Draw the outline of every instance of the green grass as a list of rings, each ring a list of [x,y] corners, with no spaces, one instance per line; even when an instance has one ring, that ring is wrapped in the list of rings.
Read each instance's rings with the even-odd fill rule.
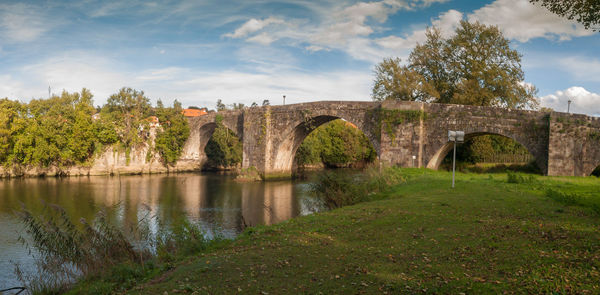
[[[133,294],[193,293],[198,294],[229,294],[239,292],[253,294],[306,293],[310,294],[371,293],[465,293],[469,294],[488,293],[600,293],[600,215],[592,208],[600,202],[600,179],[593,178],[527,176],[524,183],[509,183],[507,174],[457,174],[456,189],[450,189],[451,174],[419,169],[401,169],[407,181],[379,194],[380,199],[313,215],[293,219],[277,225],[250,228],[234,241],[178,263],[172,268],[128,290]],[[563,202],[547,194],[548,189],[569,194],[576,194],[586,202]],[[79,284],[78,290],[85,290],[94,283]]]

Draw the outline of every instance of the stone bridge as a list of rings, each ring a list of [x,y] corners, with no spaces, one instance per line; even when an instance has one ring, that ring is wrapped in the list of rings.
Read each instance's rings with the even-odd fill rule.
[[[405,167],[425,167],[436,170],[452,147],[447,141],[447,130],[464,130],[467,138],[487,134],[496,134],[510,138],[525,146],[535,158],[538,166],[547,175],[576,176],[588,176],[600,163],[600,118],[576,114],[505,109],[501,108],[397,101],[371,102],[322,101],[307,103],[277,106],[251,107],[243,110],[219,112],[189,119],[191,132],[178,166],[201,168],[206,160],[204,149],[219,121],[237,135],[243,143],[243,168],[255,167],[265,179],[291,176],[296,151],[306,136],[317,127],[335,119],[343,119],[356,125],[368,138],[377,152],[380,163]]]

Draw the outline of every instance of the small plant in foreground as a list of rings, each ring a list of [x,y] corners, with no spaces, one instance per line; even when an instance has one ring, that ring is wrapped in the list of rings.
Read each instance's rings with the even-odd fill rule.
[[[510,172],[508,172],[507,175],[507,182],[510,183],[522,184],[523,183],[534,183],[536,179],[533,175],[528,175],[526,176],[522,174]]]
[[[345,173],[339,173],[332,171],[325,171],[319,174],[311,185],[310,190],[311,194],[315,196],[321,207],[328,209],[332,209],[354,204],[368,200],[371,194],[382,191],[391,186],[404,181],[404,179],[397,168],[385,168],[381,169],[376,165],[372,165],[362,174],[353,175]]]
[[[206,249],[209,241],[206,238],[203,231],[199,226],[188,221],[188,220],[184,218],[174,223],[167,226],[161,226],[161,230],[157,233],[156,240],[156,254],[160,261],[173,261],[175,258],[194,254]]]
[[[553,189],[547,189],[545,194],[547,197],[565,205],[572,206],[577,205],[575,206],[589,207],[595,212],[600,215],[600,203],[596,202],[594,203],[595,199],[586,198],[586,197],[580,194],[576,193],[568,193]]]
[[[19,278],[26,283],[31,291],[46,293],[46,289],[62,290],[79,277],[92,275],[100,273],[111,267],[124,261],[133,261],[140,263],[149,255],[148,251],[136,249],[120,230],[108,222],[105,211],[100,211],[92,224],[81,218],[79,226],[73,223],[64,209],[56,205],[45,206],[44,214],[36,217],[24,207],[18,214],[32,240],[30,245],[22,236],[21,241],[30,248],[36,257],[36,265],[38,269],[38,277],[33,277],[25,274],[17,267],[16,272]]]

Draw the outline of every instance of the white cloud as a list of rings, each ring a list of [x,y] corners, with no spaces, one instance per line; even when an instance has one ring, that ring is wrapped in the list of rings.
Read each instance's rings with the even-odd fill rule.
[[[242,38],[261,30],[267,26],[273,24],[281,24],[285,22],[280,19],[274,17],[270,17],[262,20],[253,18],[249,20],[242,25],[238,28],[232,33],[225,34],[224,37],[235,38]]]
[[[397,2],[387,3],[383,2],[360,2],[354,5],[348,7],[344,9],[338,13],[337,17],[341,19],[349,19],[353,20],[358,23],[363,23],[370,17],[376,20],[381,23],[385,22],[387,20],[388,14],[394,13],[400,7],[395,3]]]
[[[515,39],[521,42],[526,42],[531,39],[541,37],[549,39],[569,40],[573,37],[589,36],[595,33],[590,30],[586,30],[582,25],[558,16],[540,6],[532,4],[527,0],[498,0],[477,10],[468,16],[469,21],[478,21],[485,24],[497,25],[508,39]]]
[[[102,57],[76,52],[68,52],[63,55],[52,57],[41,62],[25,66],[21,70],[23,74],[21,76],[28,76],[28,81],[24,83],[26,87],[15,92],[18,98],[46,97],[48,84],[51,87],[53,93],[59,93],[63,90],[71,91],[79,91],[84,87],[92,90],[95,95],[95,101],[102,102],[111,94],[132,81],[126,73],[118,70],[118,63]]]
[[[292,19],[284,21],[279,18],[272,17],[262,20],[253,18],[249,20],[234,31],[223,36],[233,38],[243,38],[247,41],[267,45],[279,40],[285,39],[295,46],[301,46],[309,52],[337,50],[344,51],[354,58],[371,62],[377,62],[383,57],[398,53],[391,52],[399,47],[404,49],[413,47],[416,43],[424,39],[424,29],[406,38],[390,36],[374,40],[370,36],[377,32],[382,32],[387,29],[383,26],[389,16],[400,10],[413,10],[428,6],[434,3],[446,2],[447,0],[384,0],[371,2],[360,2],[349,5],[345,4],[320,7],[319,19],[312,21]],[[449,27],[451,23],[456,22],[456,17],[462,18],[462,14],[454,9],[440,16],[436,24],[443,28]],[[273,23],[282,24],[277,27],[265,28]]]
[[[390,53],[405,59],[409,53],[418,43],[422,43],[426,41],[426,28],[415,30],[410,34],[405,37],[393,36],[394,35],[374,40],[376,44],[388,50]],[[441,31],[443,36],[447,37],[453,34],[464,14],[456,10],[450,10],[441,14],[440,14],[438,18],[431,21],[432,25],[438,27]]]
[[[35,7],[21,3],[15,4],[0,4],[0,37],[4,40],[0,42],[28,42],[36,40],[43,34],[57,25],[59,21],[56,18],[52,19],[48,18]]]
[[[595,58],[589,58],[577,56],[570,56],[572,57],[561,58],[557,58],[560,67],[565,70],[569,72],[569,74],[578,80],[583,81],[600,82],[600,60]]]
[[[25,88],[21,80],[15,79],[10,75],[6,74],[2,74],[4,75],[0,75],[0,98],[8,97],[13,98],[19,97],[19,95],[23,95],[23,91],[26,87]]]
[[[218,73],[189,73],[195,76],[185,77],[177,84],[177,88],[185,91],[177,94],[185,104],[202,104],[209,107],[214,106],[216,99],[221,98],[226,103],[241,102],[248,105],[255,101],[259,103],[264,99],[270,99],[273,104],[280,104],[282,95],[286,95],[286,103],[293,103],[323,100],[370,100],[371,73],[353,72],[335,72],[316,74],[292,72],[281,73],[272,75],[266,74],[247,73],[235,71],[227,71]],[[149,89],[147,93],[152,93]]]
[[[290,67],[283,67],[278,71],[257,73],[237,70],[215,71],[208,71],[182,67],[171,67],[134,71],[120,70],[116,61],[82,53],[69,53],[21,68],[21,76],[27,76],[29,80],[18,80],[8,75],[0,75],[0,92],[12,99],[28,100],[47,96],[47,88],[50,83],[53,93],[60,93],[63,89],[70,92],[79,91],[84,87],[90,89],[94,95],[94,103],[98,105],[105,103],[108,97],[122,87],[130,87],[144,91],[149,98],[154,101],[160,98],[167,102],[177,99],[185,105],[192,105],[213,107],[217,99],[222,99],[226,103],[241,102],[249,105],[253,102],[260,102],[264,99],[270,99],[273,104],[278,104],[282,95],[286,95],[288,103],[324,100],[370,100],[371,73],[354,71],[336,71],[321,73],[302,72]]]
[[[557,91],[553,94],[547,95],[540,98],[541,107],[550,107],[556,111],[565,112],[567,111],[568,101],[571,100],[570,112],[590,115],[595,116],[600,116],[600,94],[590,92],[585,89],[586,88],[574,86],[562,91]]]
[[[443,13],[436,19],[432,21],[432,25],[440,29],[441,33],[443,37],[447,38],[454,35],[455,31],[463,17],[463,13],[456,10],[452,9]]]
[[[423,0],[422,3],[423,6],[426,7],[427,7],[435,3],[444,3],[449,1],[451,0]]]
[[[263,45],[268,45],[275,41],[276,39],[272,36],[264,32],[263,33],[256,35],[247,39],[248,42],[252,42],[257,43]]]

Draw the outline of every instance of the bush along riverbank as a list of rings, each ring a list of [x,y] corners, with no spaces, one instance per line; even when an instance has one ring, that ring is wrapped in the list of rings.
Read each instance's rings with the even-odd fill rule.
[[[254,294],[313,293],[588,293],[600,293],[600,215],[596,209],[600,201],[600,182],[597,178],[551,177],[523,174],[457,174],[456,189],[450,189],[451,173],[420,169],[399,169],[393,168],[370,177],[321,175],[312,186],[318,205],[336,209],[293,219],[276,225],[249,228],[235,240],[210,247],[145,272],[137,265],[134,272],[118,267],[79,282],[71,289],[71,293],[103,293],[124,289],[133,294],[163,294],[184,293],[193,294],[250,293]]]

